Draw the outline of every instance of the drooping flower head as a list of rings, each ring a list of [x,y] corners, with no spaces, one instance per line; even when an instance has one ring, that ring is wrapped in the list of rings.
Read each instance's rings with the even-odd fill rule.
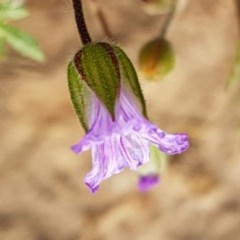
[[[80,153],[91,148],[92,156],[92,170],[85,176],[85,183],[93,193],[98,190],[101,181],[111,176],[120,172],[126,167],[136,171],[138,167],[149,162],[150,154],[150,147],[154,146],[161,151],[169,155],[181,153],[187,149],[189,145],[187,134],[169,134],[160,129],[148,120],[144,98],[141,89],[136,72],[131,62],[127,56],[119,47],[105,43],[89,43],[84,46],[75,56],[73,61],[69,63],[68,72],[69,88],[72,101],[80,121],[87,134],[71,149],[76,153]],[[152,182],[156,183],[158,179],[154,178],[142,179],[142,187],[146,183]]]

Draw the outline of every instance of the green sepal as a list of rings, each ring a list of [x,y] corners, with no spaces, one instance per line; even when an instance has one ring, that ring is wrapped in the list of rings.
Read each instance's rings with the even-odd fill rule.
[[[91,43],[84,46],[79,55],[80,59],[74,59],[77,68],[89,87],[96,95],[99,99],[105,106],[110,114],[113,120],[115,119],[115,107],[116,101],[120,87],[120,76],[118,75],[116,63],[114,63],[110,52],[100,43]]]
[[[10,2],[0,3],[0,20],[18,20],[24,18],[28,16],[28,13],[26,9],[22,6],[15,6],[9,1]]]
[[[116,46],[114,46],[114,50],[119,62],[122,78],[123,83],[128,85],[131,89],[135,96],[139,102],[141,106],[142,110],[142,114],[147,118],[147,114],[145,101],[140,84],[138,78],[136,71],[132,63],[128,57],[123,50]]]
[[[90,96],[89,90],[85,82],[81,79],[81,75],[78,72],[73,62],[71,61],[68,66],[68,82],[69,90],[72,102],[73,105],[83,129],[87,132],[88,130],[87,111],[89,106]]]

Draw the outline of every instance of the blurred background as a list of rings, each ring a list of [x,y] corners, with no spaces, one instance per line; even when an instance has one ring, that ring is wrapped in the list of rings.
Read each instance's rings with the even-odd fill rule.
[[[69,147],[78,141],[84,133],[73,110],[68,92],[66,71],[68,63],[81,45],[75,24],[70,0],[29,0],[24,3],[30,14],[24,19],[10,22],[11,24],[27,32],[36,39],[45,55],[45,62],[38,63],[23,57],[9,47],[6,55],[0,62],[0,240],[170,240],[240,240],[240,159],[239,124],[240,120],[239,93],[240,87],[237,83],[227,90],[226,86],[236,55],[236,48],[239,38],[238,16],[235,1],[231,0],[185,0],[181,7],[176,11],[165,37],[172,44],[176,57],[175,68],[163,79],[154,82],[140,77],[151,120],[169,133],[186,132],[190,137],[190,149],[181,155],[168,157],[168,168],[161,176],[161,184],[149,192],[139,193],[136,187],[138,174],[127,169],[102,183],[98,192],[93,196],[83,184],[84,175],[91,169],[91,158],[89,152],[78,156],[71,152]],[[106,20],[114,42],[123,48],[138,68],[137,61],[139,51],[144,44],[158,35],[164,23],[164,15],[149,15],[137,0],[103,0],[95,1],[83,0],[88,27],[93,39],[97,41],[107,41],[106,32],[97,15],[96,4],[100,6]]]

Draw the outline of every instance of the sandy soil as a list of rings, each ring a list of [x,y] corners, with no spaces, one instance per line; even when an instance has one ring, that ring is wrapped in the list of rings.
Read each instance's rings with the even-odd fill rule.
[[[79,156],[75,155],[69,150],[69,146],[79,140],[83,133],[71,105],[67,88],[66,67],[68,62],[81,45],[77,34],[70,2],[66,0],[58,0],[46,1],[30,0],[26,2],[31,14],[27,19],[14,23],[35,36],[39,41],[47,57],[47,63],[40,65],[24,59],[13,52],[9,52],[8,59],[0,63],[0,150],[0,240],[133,240],[240,240],[240,175],[239,134],[236,127],[240,119],[238,94],[240,87],[236,86],[227,92],[224,87],[233,61],[238,34],[236,12],[233,0],[189,0],[185,8],[177,13],[170,27],[167,37],[173,44],[177,57],[177,64],[174,70],[164,81],[150,82],[141,79],[151,119],[168,132],[186,132],[190,134],[191,146],[184,155],[169,157],[169,169],[163,174],[161,185],[149,193],[143,194],[139,193],[136,188],[137,174],[128,170],[103,182],[97,195],[91,195],[82,180],[91,167],[90,154],[86,153]],[[136,63],[137,54],[142,44],[156,36],[164,22],[161,16],[149,16],[142,9],[136,0],[101,0],[100,3],[109,22],[109,26],[116,42],[127,52],[132,60]],[[84,2],[89,28],[95,41],[107,39],[95,15],[93,6],[89,0]]]

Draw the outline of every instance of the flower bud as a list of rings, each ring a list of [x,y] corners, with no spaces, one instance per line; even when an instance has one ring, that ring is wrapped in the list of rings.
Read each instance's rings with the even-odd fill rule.
[[[116,100],[118,97],[121,81],[130,89],[133,93],[141,110],[143,115],[146,116],[146,110],[145,103],[136,72],[131,62],[127,56],[119,47],[105,43],[91,43],[86,45],[75,55],[74,60],[69,63],[68,70],[68,84],[73,105],[80,121],[85,131],[88,131],[88,121],[87,121],[89,109],[88,104],[91,98],[92,92],[98,98],[107,109],[113,120],[115,119],[115,112]]]
[[[163,39],[157,38],[145,44],[140,51],[138,62],[139,62],[139,69],[144,78],[146,78],[149,80],[156,80],[161,79],[167,75],[174,67],[175,63],[175,56],[172,48],[170,44],[167,40]]]

